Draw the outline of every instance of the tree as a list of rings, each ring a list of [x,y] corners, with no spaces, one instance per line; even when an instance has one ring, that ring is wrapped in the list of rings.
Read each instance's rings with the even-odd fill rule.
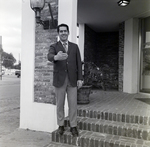
[[[14,69],[21,69],[21,61],[19,61],[19,63],[15,65],[14,64]]]
[[[11,68],[9,69],[13,68],[14,64],[16,61],[16,59],[14,58],[12,53],[10,53],[10,54],[3,51],[2,54],[2,65],[6,68]]]

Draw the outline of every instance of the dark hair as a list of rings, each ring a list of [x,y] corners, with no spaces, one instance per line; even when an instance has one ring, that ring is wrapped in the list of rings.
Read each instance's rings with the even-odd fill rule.
[[[61,24],[57,26],[57,31],[59,34],[59,28],[62,27],[66,27],[68,32],[69,32],[69,28],[67,24]]]

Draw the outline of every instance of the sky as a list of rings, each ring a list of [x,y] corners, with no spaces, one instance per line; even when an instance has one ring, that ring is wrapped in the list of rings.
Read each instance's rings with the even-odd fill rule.
[[[4,51],[8,53],[12,53],[15,58],[17,60],[16,64],[19,60],[20,59],[21,61],[21,21],[22,9],[21,11],[22,0],[0,0],[0,36],[2,36],[2,47]]]

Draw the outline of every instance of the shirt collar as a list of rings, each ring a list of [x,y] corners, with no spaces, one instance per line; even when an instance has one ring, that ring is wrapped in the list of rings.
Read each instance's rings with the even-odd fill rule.
[[[62,46],[65,42],[68,47],[68,41],[64,42],[60,40],[60,41],[62,44]]]

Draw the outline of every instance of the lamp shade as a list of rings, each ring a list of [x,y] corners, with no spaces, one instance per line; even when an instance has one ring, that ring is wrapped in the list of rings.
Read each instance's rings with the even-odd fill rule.
[[[32,9],[37,9],[37,8],[41,10],[43,9],[45,4],[45,0],[30,0],[30,5]]]

